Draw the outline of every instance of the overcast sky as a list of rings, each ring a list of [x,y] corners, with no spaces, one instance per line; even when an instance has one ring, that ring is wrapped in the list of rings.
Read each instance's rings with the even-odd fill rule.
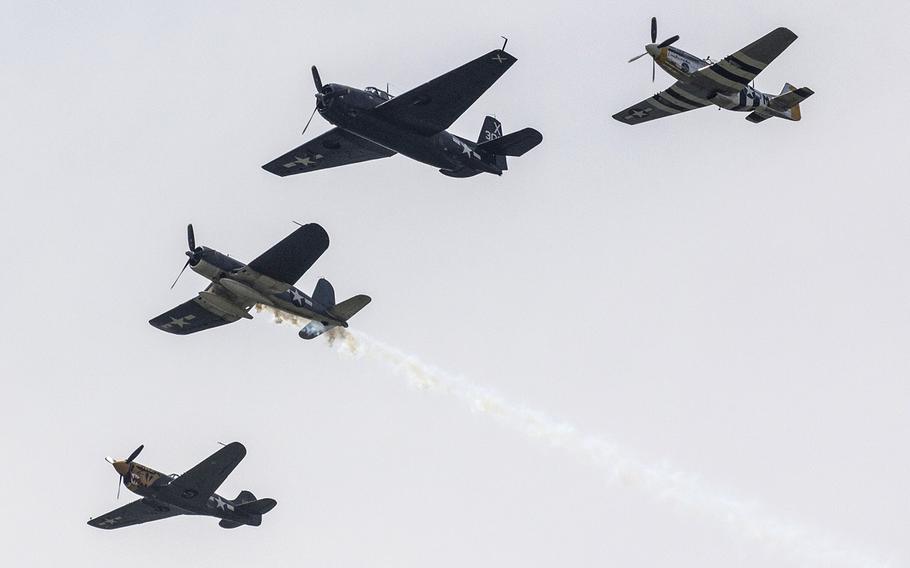
[[[146,321],[204,289],[205,279],[188,271],[172,292],[168,287],[185,261],[185,225],[194,222],[197,242],[248,261],[294,229],[291,220],[320,222],[332,237],[329,250],[298,285],[308,291],[325,275],[341,298],[364,292],[374,297],[351,326],[439,368],[620,446],[644,463],[665,463],[829,538],[832,546],[898,567],[910,559],[910,426],[908,121],[902,105],[909,88],[905,3],[672,2],[389,2],[19,2],[6,5],[0,23],[2,240],[4,315],[0,335],[3,384],[0,540],[7,565],[249,566],[602,566],[757,567],[801,565],[790,549],[738,535],[715,517],[609,480],[601,467],[502,425],[451,397],[415,389],[382,365],[340,357],[321,340],[305,342],[266,315],[185,338],[162,333]],[[306,140],[299,133],[314,105],[309,65],[318,64],[324,82],[386,86],[398,94],[499,46],[505,34],[518,63],[451,128],[474,139],[486,114],[496,114],[507,132],[532,125],[545,139],[502,175],[455,179],[401,157],[280,179],[259,166]],[[661,70],[651,85],[649,61],[625,62],[644,50],[651,15],[659,16],[659,37],[680,34],[679,48],[720,59],[781,25],[800,38],[757,78],[757,88],[776,94],[787,81],[818,93],[802,105],[803,121],[747,123],[744,114],[705,109],[635,127],[613,121],[610,115],[672,84]],[[84,523],[134,498],[127,490],[115,501],[117,475],[102,459],[147,445],[138,461],[165,472],[183,472],[231,439],[244,442],[249,454],[219,491],[232,498],[243,488],[279,501],[260,528],[220,529],[214,519],[183,517],[107,533]],[[316,116],[307,138],[330,128]]]

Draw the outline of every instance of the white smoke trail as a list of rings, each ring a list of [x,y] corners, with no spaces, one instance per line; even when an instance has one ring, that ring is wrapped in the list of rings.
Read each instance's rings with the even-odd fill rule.
[[[329,343],[338,353],[358,359],[368,359],[384,364],[422,390],[449,395],[465,403],[473,410],[492,417],[501,423],[524,434],[588,459],[605,471],[610,481],[635,488],[658,500],[666,501],[722,522],[734,535],[759,542],[775,550],[788,553],[801,564],[816,566],[880,567],[889,565],[853,548],[843,545],[813,529],[773,516],[755,504],[710,488],[692,474],[672,469],[666,465],[647,464],[631,456],[612,443],[580,432],[572,425],[552,418],[545,414],[508,401],[495,392],[439,370],[359,332],[336,328],[327,333]]]
[[[609,481],[639,490],[652,498],[671,503],[684,509],[721,522],[731,533],[789,555],[802,566],[842,566],[872,568],[883,568],[891,565],[854,547],[843,544],[815,529],[772,515],[757,504],[708,486],[695,475],[660,464],[645,463],[608,441],[580,432],[571,424],[557,420],[541,412],[508,401],[494,391],[474,384],[438,369],[362,333],[335,327],[325,334],[329,345],[339,354],[353,358],[370,360],[383,364],[421,390],[449,395],[463,402],[474,411],[490,416],[502,424],[533,438],[588,459],[605,472]],[[288,321],[290,315],[272,310],[277,322]]]

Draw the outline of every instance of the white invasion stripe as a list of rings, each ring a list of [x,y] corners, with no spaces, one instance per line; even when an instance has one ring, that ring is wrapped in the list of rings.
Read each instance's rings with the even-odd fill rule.
[[[661,92],[661,96],[670,99],[670,101],[689,110],[701,107],[691,104],[690,102],[681,99],[668,90]]]
[[[736,66],[725,60],[723,60],[718,63],[725,70],[732,73],[742,77],[750,82],[756,76],[752,73]]]
[[[676,88],[680,91],[687,97],[702,104],[702,105],[707,106],[713,104],[710,100],[705,99],[692,93],[685,89],[678,86]]]
[[[720,75],[710,68],[707,68],[699,72],[704,74],[705,77],[721,85],[727,86],[738,91],[742,90],[744,86],[743,84],[735,82]]]
[[[762,70],[769,64],[759,61],[750,57],[746,55],[741,51],[738,51],[731,56],[749,65]]]
[[[675,114],[680,112],[682,112],[662,104],[652,97],[649,101],[649,104],[667,113],[671,114]]]
[[[792,559],[797,566],[882,568],[892,565],[844,541],[837,540],[817,529],[775,514],[753,501],[714,487],[695,474],[675,468],[665,462],[647,462],[610,440],[578,430],[574,425],[522,404],[511,401],[495,391],[425,363],[419,359],[361,333],[343,328],[335,328],[325,333],[329,346],[341,355],[385,367],[420,391],[451,397],[478,415],[483,415],[530,439],[561,450],[570,456],[583,459],[599,470],[607,481],[621,488],[634,490],[656,501],[676,506],[694,516],[709,519],[726,529],[730,534]]]

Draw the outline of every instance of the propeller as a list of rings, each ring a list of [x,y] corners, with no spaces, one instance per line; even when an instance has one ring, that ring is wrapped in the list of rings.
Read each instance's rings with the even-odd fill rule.
[[[120,479],[118,480],[117,493],[117,498],[119,501],[120,490],[123,481],[126,476],[129,475],[131,468],[131,464],[144,448],[144,445],[141,445],[135,449],[123,463],[127,464],[127,469],[125,473],[120,475]],[[104,459],[113,466],[118,461],[109,456]]]
[[[186,263],[178,274],[178,276],[172,284],[170,288],[173,289],[179,279],[182,275],[186,268],[195,262],[198,263],[204,250],[200,247],[196,248],[194,232],[192,224],[188,224],[187,229],[187,234],[188,250],[185,254],[189,257]]]
[[[322,92],[323,88],[323,84],[320,77],[317,67],[315,65],[311,67],[312,74],[314,81],[314,83],[318,92]]]
[[[651,43],[645,46],[645,52],[630,59],[629,64],[648,54],[652,55],[652,83],[656,78],[656,59],[662,49],[671,45],[680,39],[680,35],[675,35],[659,43],[656,43],[657,35],[657,21],[656,17],[652,17],[650,35],[651,39]]]
[[[331,88],[326,88],[321,79],[320,75],[316,66],[314,64],[311,69],[313,80],[317,91],[316,95],[316,104],[301,134],[304,134],[308,128],[312,120],[316,113],[321,107],[324,108],[323,97],[331,92]]]
[[[134,450],[125,461],[127,464],[131,464],[144,448],[144,444],[143,446],[142,444]]]

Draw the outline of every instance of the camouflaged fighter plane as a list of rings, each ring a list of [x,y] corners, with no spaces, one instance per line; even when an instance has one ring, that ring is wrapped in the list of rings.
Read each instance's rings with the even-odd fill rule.
[[[758,74],[789,46],[798,36],[784,27],[778,28],[744,48],[718,62],[700,58],[670,46],[680,38],[676,35],[658,44],[656,18],[651,19],[651,43],[645,46],[645,53],[630,59],[630,63],[646,55],[652,56],[652,82],[655,74],[655,63],[677,80],[671,87],[614,115],[613,119],[633,125],[711,105],[734,111],[749,112],[745,119],[756,124],[774,116],[797,122],[801,117],[799,103],[815,93],[807,87],[797,89],[787,82],[778,96],[760,92],[750,85]]]
[[[458,178],[470,177],[485,172],[500,175],[507,169],[506,156],[521,156],[542,142],[542,135],[530,127],[503,136],[501,122],[487,115],[476,143],[445,131],[517,60],[505,51],[505,43],[502,50],[495,50],[401,95],[393,97],[387,92],[370,86],[363,90],[335,83],[323,85],[316,67],[311,67],[316,89],[316,106],[304,129],[304,133],[317,110],[334,128],[263,166],[265,170],[280,176],[285,176],[388,157],[397,153],[438,168],[445,175]]]
[[[187,267],[210,280],[211,284],[195,298],[150,320],[151,325],[169,333],[185,335],[231,323],[241,318],[253,319],[249,312],[255,304],[261,304],[311,320],[298,334],[302,339],[312,339],[335,327],[348,327],[347,321],[371,301],[370,296],[358,295],[336,304],[333,286],[325,279],[319,279],[311,298],[293,286],[329,247],[329,237],[320,225],[313,223],[303,225],[250,263],[245,264],[207,247],[196,247],[192,224],[186,228],[189,250],[185,253],[189,258],[171,288],[175,285]]]
[[[144,448],[141,444],[126,460],[116,460],[110,457],[105,458],[114,468],[120,477],[117,494],[118,500],[121,484],[142,498],[89,521],[90,526],[105,529],[115,529],[180,515],[205,515],[221,519],[218,525],[224,528],[234,528],[244,525],[259,526],[263,515],[273,509],[277,503],[273,498],[258,499],[249,491],[241,491],[236,499],[230,501],[214,493],[247,453],[245,447],[238,442],[228,444],[182,475],[166,475],[133,461]]]

